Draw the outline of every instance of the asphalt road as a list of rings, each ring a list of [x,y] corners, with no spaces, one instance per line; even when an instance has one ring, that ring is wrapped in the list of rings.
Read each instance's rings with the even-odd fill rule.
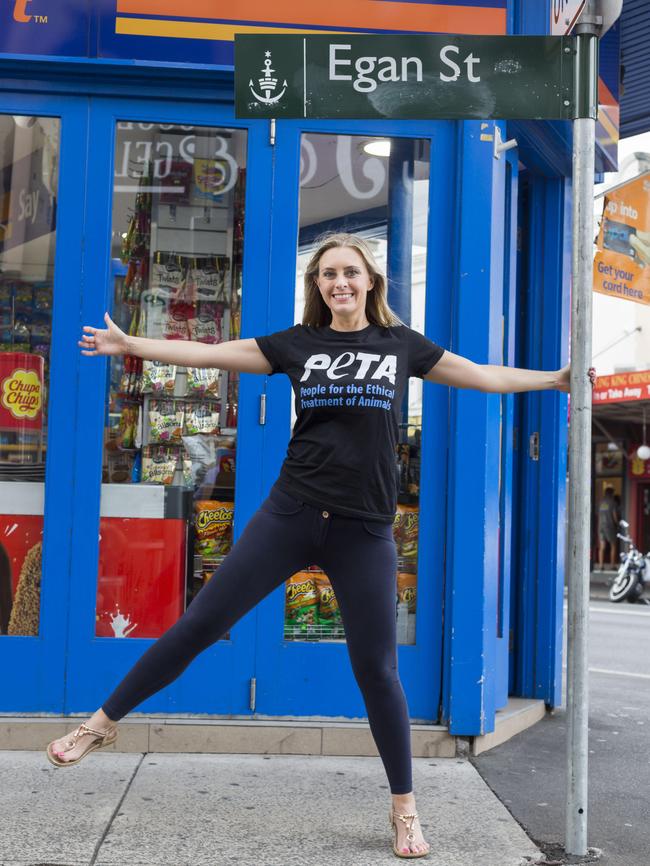
[[[589,633],[589,755],[588,846],[602,849],[602,856],[598,862],[604,866],[650,866],[650,608],[636,605],[613,604],[603,598],[592,598],[590,602]],[[552,862],[586,862],[577,858],[561,857],[565,839],[566,745],[566,674],[564,670],[563,707],[506,743],[472,760],[485,781]],[[566,603],[565,599],[565,661],[566,665]]]

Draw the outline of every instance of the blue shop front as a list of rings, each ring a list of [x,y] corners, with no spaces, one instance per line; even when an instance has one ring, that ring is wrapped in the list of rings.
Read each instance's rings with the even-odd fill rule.
[[[130,357],[86,358],[77,349],[82,324],[101,326],[105,309],[125,331],[143,336],[217,343],[281,330],[301,320],[303,270],[320,234],[331,229],[357,232],[367,240],[390,277],[389,302],[405,322],[440,344],[477,362],[558,369],[568,351],[571,132],[569,123],[410,121],[237,121],[233,106],[233,33],[258,30],[549,33],[554,4],[496,1],[434,4],[361,3],[311,13],[288,1],[260,22],[259,2],[239,3],[237,23],[207,2],[154,4],[140,0],[95,3],[35,1],[5,3],[0,14],[0,536],[0,655],[5,676],[0,708],[4,715],[81,713],[94,710],[149,645],[179,617],[207,580],[219,580],[219,565],[278,474],[294,419],[288,379],[153,364]],[[445,724],[454,735],[489,733],[509,695],[540,698],[550,707],[560,704],[568,398],[557,391],[514,396],[455,391],[413,379],[404,403],[396,463],[401,485],[394,530],[398,553],[396,608],[400,670],[413,722]],[[365,710],[351,670],[335,596],[318,563],[306,563],[171,683],[137,708],[136,713],[244,718],[365,718]],[[518,146],[495,156],[495,135]],[[612,164],[600,148],[600,168]]]

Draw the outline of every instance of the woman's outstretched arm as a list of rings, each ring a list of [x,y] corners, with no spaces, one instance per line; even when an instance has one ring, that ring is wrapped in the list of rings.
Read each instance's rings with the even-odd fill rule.
[[[464,357],[446,351],[437,363],[423,378],[428,381],[460,388],[477,390],[490,393],[508,393],[554,389],[565,392],[570,391],[570,364],[557,371],[540,371],[494,365],[485,365],[477,364]],[[592,385],[595,379],[595,371],[590,368],[589,375]]]
[[[82,339],[78,344],[82,350],[82,354],[87,356],[128,354],[145,359],[158,361],[183,366],[199,368],[215,368],[230,371],[266,374],[271,373],[271,366],[254,339],[233,340],[217,344],[207,344],[192,341],[157,339],[130,336],[124,333],[110,318],[107,312],[104,317],[107,329],[99,329],[84,325]]]

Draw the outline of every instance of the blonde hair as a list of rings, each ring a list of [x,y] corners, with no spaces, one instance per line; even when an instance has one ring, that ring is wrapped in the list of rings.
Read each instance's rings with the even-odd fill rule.
[[[305,299],[302,324],[317,327],[328,325],[332,322],[331,311],[324,302],[316,282],[319,271],[319,263],[323,254],[332,248],[350,248],[355,250],[361,255],[372,281],[373,287],[367,294],[365,311],[368,321],[372,324],[384,327],[404,324],[388,305],[387,298],[387,280],[377,263],[370,247],[360,236],[347,233],[333,233],[322,236],[317,242],[318,246],[309,261],[304,274],[304,295]]]

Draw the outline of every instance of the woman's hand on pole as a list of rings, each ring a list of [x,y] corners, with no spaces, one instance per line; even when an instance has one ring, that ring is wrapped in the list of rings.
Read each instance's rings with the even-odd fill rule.
[[[557,390],[568,393],[570,392],[570,363],[558,371],[557,384],[556,386]]]
[[[91,326],[84,326],[82,338],[78,343],[82,350],[81,354],[89,356],[102,355],[115,355],[126,354],[128,349],[127,335],[112,321],[107,311],[103,317],[107,325],[107,329],[98,329]]]
[[[558,371],[556,389],[568,393],[570,392],[570,364],[569,364]],[[593,389],[597,377],[595,368],[591,367],[588,371],[588,376]]]

